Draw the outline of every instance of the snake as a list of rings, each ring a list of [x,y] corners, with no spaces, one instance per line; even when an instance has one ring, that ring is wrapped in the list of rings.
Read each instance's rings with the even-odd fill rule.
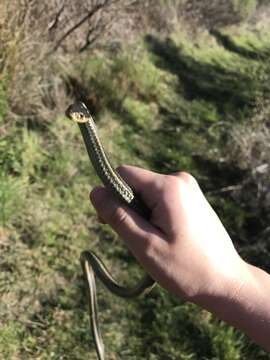
[[[97,132],[97,128],[88,108],[83,102],[78,101],[68,107],[65,114],[76,123],[78,124],[90,161],[96,173],[103,184],[121,203],[127,205],[145,219],[150,220],[151,214],[150,210],[136,193],[117,172],[113,167],[108,157],[105,152]],[[138,283],[131,287],[126,287],[120,284],[111,274],[101,259],[93,251],[83,251],[80,256],[80,262],[87,291],[88,306],[91,330],[98,360],[105,360],[105,348],[100,329],[98,317],[98,309],[95,277],[97,277],[110,292],[122,298],[132,298],[148,292],[153,288],[155,282],[149,274],[145,273]]]

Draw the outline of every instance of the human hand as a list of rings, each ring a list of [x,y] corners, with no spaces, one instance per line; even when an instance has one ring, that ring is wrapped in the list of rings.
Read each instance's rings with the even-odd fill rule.
[[[128,207],[121,204],[105,189],[101,187],[95,188],[90,195],[92,202],[98,213],[99,218],[110,225],[125,241],[130,250],[150,275],[162,286],[169,291],[184,299],[189,300],[205,308],[215,314],[221,319],[243,331],[254,341],[269,351],[270,321],[270,307],[269,303],[270,287],[270,275],[258,268],[249,264],[242,260],[236,251],[228,234],[216,214],[207,201],[194,178],[185,172],[168,175],[160,174],[134,167],[126,166],[119,168],[120,174],[142,199],[153,212],[150,221],[145,220]]]
[[[91,193],[90,197],[100,219],[109,224],[124,240],[131,251],[145,269],[161,286],[182,298],[191,300],[198,303],[203,302],[205,297],[212,296],[217,297],[235,294],[241,286],[241,279],[246,270],[246,263],[240,258],[235,249],[230,238],[219,219],[205,198],[196,181],[192,176],[184,172],[167,175],[162,175],[135,167],[123,166],[118,169],[120,174],[142,199],[152,211],[150,222],[137,215],[133,210],[122,204],[105,188],[97,187]]]

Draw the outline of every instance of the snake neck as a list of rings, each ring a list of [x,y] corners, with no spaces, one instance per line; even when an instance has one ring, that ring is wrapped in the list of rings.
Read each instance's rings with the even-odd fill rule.
[[[78,123],[85,142],[86,148],[96,171],[105,186],[109,187],[117,196],[119,198],[125,202],[130,204],[134,198],[134,194],[132,190],[126,182],[116,172],[113,168],[106,154],[100,141],[98,136],[96,127],[93,120],[90,117],[87,122],[83,123]]]

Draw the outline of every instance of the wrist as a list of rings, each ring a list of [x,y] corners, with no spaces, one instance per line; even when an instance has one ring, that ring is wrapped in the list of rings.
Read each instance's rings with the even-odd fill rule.
[[[199,296],[193,301],[198,305],[206,309],[229,324],[242,331],[252,339],[256,343],[262,346],[268,351],[270,351],[269,336],[270,338],[270,306],[268,297],[270,293],[270,275],[264,271],[241,260],[239,264],[239,271],[235,272],[234,276],[226,276],[221,283],[222,285],[218,291],[210,292]]]
[[[242,296],[245,292],[245,288],[252,283],[255,287],[255,280],[249,264],[237,256],[237,257],[230,267],[224,271],[215,273],[214,277],[210,279],[208,284],[190,300],[200,306],[216,314],[223,319],[228,316],[226,313],[230,311],[231,306],[242,301]]]

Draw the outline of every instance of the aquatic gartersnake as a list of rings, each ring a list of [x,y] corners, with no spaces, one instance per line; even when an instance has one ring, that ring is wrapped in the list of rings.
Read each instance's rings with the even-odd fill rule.
[[[81,102],[77,102],[69,107],[66,112],[67,116],[77,122],[79,126],[85,145],[88,154],[92,164],[97,174],[105,186],[122,202],[130,207],[146,219],[150,219],[150,211],[140,199],[136,195],[130,187],[113,168],[103,148],[98,136],[96,127],[88,109],[85,104]],[[81,254],[80,260],[87,286],[90,323],[97,354],[99,360],[105,360],[105,355],[104,346],[99,327],[97,312],[97,303],[96,292],[95,275],[99,278],[106,287],[115,295],[125,298],[132,298],[150,290],[154,286],[155,282],[147,273],[136,286],[128,288],[120,285],[112,276],[99,257],[92,252],[84,250]]]

